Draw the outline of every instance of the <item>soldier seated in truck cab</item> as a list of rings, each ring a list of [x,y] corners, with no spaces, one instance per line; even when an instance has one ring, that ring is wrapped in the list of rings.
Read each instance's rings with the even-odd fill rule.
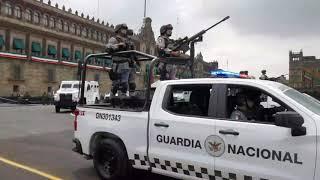
[[[231,113],[229,117],[233,120],[244,120],[265,122],[272,123],[274,122],[274,116],[277,112],[286,111],[287,109],[285,105],[281,105],[269,96],[258,90],[252,89],[239,88],[234,98],[229,97],[229,104],[233,104],[228,108],[234,108],[230,111]]]
[[[236,104],[234,108],[234,110],[231,114],[230,118],[232,119],[239,120],[248,120],[263,119],[263,109],[264,109],[262,105],[260,105],[260,95],[262,95],[258,92],[253,92],[255,91],[249,92],[239,92],[236,96]]]

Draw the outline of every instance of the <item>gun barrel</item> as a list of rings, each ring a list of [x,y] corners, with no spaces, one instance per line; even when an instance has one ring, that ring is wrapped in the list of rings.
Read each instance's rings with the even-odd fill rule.
[[[203,31],[205,31],[205,32],[216,26],[221,23],[229,19],[231,17],[229,16],[226,17],[220,21],[210,27]]]

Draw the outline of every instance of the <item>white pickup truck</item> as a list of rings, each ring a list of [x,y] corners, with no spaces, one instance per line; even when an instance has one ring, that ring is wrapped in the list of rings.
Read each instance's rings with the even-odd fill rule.
[[[88,159],[93,158],[94,166],[102,179],[117,179],[127,175],[131,168],[141,169],[171,177],[182,179],[239,179],[243,180],[256,179],[299,180],[320,180],[320,140],[319,136],[320,122],[320,104],[291,88],[275,82],[259,80],[237,79],[190,79],[182,80],[163,81],[157,84],[150,103],[143,109],[124,109],[98,105],[93,106],[83,105],[78,107],[75,113],[74,128],[74,151],[83,155]],[[190,97],[185,100],[174,101],[173,94],[184,91],[190,93]],[[236,110],[241,110],[247,116],[246,120],[233,119],[229,116]],[[266,97],[279,107],[269,106],[265,108],[259,103]],[[255,97],[255,106],[250,105],[249,100]],[[239,102],[239,98],[245,101]],[[244,105],[248,109],[242,109]]]

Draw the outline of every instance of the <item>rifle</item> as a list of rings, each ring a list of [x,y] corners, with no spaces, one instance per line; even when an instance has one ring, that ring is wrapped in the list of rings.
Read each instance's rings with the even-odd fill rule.
[[[206,33],[209,30],[216,26],[224,21],[225,21],[231,17],[228,16],[223,19],[210,27],[204,30],[203,30],[192,36],[190,38],[186,37],[185,38],[176,40],[174,44],[173,45],[172,44],[170,49],[174,50],[172,51],[176,51],[180,50],[184,52],[184,53],[188,51],[190,48],[189,46],[190,42],[197,42],[202,41],[202,35]]]

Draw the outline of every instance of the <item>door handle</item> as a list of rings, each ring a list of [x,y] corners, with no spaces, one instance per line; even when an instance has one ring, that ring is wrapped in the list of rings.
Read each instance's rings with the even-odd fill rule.
[[[162,122],[160,123],[155,123],[154,126],[159,127],[163,127],[168,128],[170,126],[167,124]]]
[[[229,130],[219,130],[219,133],[224,135],[228,135],[228,134],[236,136],[240,135],[238,134],[240,133],[231,129],[227,129]]]

